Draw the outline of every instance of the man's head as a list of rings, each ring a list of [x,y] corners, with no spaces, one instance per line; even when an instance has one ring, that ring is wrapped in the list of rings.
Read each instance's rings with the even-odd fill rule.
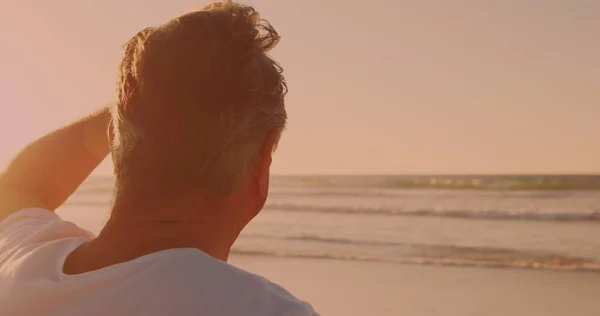
[[[184,196],[205,196],[213,198],[237,196],[256,201],[252,204],[261,206],[266,198],[271,154],[286,123],[284,97],[287,90],[281,67],[266,54],[279,41],[279,36],[269,23],[260,19],[258,13],[251,7],[226,2],[212,4],[200,11],[186,14],[155,28],[146,28],[133,37],[126,45],[118,82],[118,103],[113,110],[114,138],[112,152],[117,183],[117,200],[122,197],[150,201],[155,197]]]

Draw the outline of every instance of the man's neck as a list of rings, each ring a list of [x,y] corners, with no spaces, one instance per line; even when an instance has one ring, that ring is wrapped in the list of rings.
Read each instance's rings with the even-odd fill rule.
[[[64,274],[78,274],[93,271],[113,265],[126,262],[150,254],[170,249],[185,248],[194,248],[202,251],[212,257],[226,262],[235,237],[223,233],[217,234],[218,229],[206,222],[154,221],[139,220],[135,221],[127,221],[123,219],[116,220],[111,218],[97,238],[85,243],[71,253],[64,263],[63,270]]]
[[[158,205],[150,209],[138,209],[131,205],[125,205],[116,201],[109,220],[97,238],[90,242],[86,247],[88,252],[93,253],[98,257],[106,255],[111,264],[128,261],[151,253],[174,248],[196,248],[217,259],[227,261],[231,246],[235,241],[241,230],[232,219],[228,217],[227,209],[214,209],[190,208],[177,203],[170,203],[168,208],[163,208]]]
[[[148,220],[127,221],[122,219],[120,220],[110,220],[95,241],[100,246],[114,252],[119,252],[126,256],[132,255],[136,257],[164,250],[176,248],[196,248],[217,259],[227,261],[231,246],[238,236],[232,229],[228,229],[212,221]]]

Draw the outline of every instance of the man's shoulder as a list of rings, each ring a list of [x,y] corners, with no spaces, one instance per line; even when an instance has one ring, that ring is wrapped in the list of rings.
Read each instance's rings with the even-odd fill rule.
[[[233,286],[232,299],[236,301],[226,305],[226,310],[232,309],[225,315],[236,315],[240,312],[246,311],[248,315],[269,315],[310,316],[317,315],[309,303],[300,300],[283,287],[259,275],[254,274],[238,268],[231,266],[235,271],[237,278],[236,282],[231,285]]]
[[[283,287],[259,275],[248,272],[238,268],[234,267],[242,277],[240,277],[240,283],[247,284],[247,290],[255,289],[258,290],[253,296],[254,302],[260,302],[270,306],[268,308],[274,308],[281,309],[281,311],[292,312],[288,315],[315,315],[315,314],[311,306],[306,302],[300,300]],[[243,286],[237,288],[241,295],[247,295],[247,291],[244,291]]]
[[[0,253],[9,251],[8,250],[33,244],[40,246],[44,243],[66,238],[81,238],[90,239],[94,236],[87,231],[70,222],[63,220],[53,212],[46,209],[38,208],[29,208],[20,210],[11,214],[0,222]]]
[[[222,315],[267,315],[312,316],[317,314],[307,302],[301,301],[283,287],[259,275],[244,270],[224,262],[211,258],[207,258],[206,254],[198,252],[193,255],[199,260],[204,261],[204,267],[209,269],[197,272],[201,274],[211,273],[213,278],[218,278],[211,281],[214,289],[218,289],[219,296],[218,300],[222,302]],[[215,286],[220,283],[222,287]],[[206,280],[204,276],[202,279]]]

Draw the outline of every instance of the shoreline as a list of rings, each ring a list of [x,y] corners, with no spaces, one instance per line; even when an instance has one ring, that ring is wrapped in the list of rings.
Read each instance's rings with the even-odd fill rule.
[[[594,266],[590,267],[549,266],[544,263],[540,264],[537,262],[527,262],[520,265],[514,264],[508,264],[500,262],[483,262],[461,261],[457,259],[453,259],[441,260],[437,258],[417,258],[395,259],[387,259],[367,257],[360,257],[356,258],[352,257],[339,257],[315,254],[280,254],[268,252],[239,250],[233,248],[230,255],[237,256],[261,257],[277,259],[316,260],[322,260],[348,262],[360,262],[382,264],[424,266],[466,268],[501,269],[535,271],[568,272],[589,273],[597,274],[600,273],[600,266],[593,262]]]

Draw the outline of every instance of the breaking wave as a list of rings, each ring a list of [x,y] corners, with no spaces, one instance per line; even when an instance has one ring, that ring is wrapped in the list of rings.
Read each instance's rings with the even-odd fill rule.
[[[452,189],[526,191],[561,191],[584,190],[600,190],[600,175],[518,175],[462,176],[454,176],[288,176],[274,177],[273,183],[280,186],[327,187],[354,187],[412,189]]]
[[[422,209],[410,210],[399,208],[371,207],[358,207],[352,208],[346,207],[306,205],[292,204],[278,204],[268,203],[264,209],[284,211],[332,213],[343,214],[383,215],[392,216],[429,216],[470,219],[496,219],[519,220],[541,220],[564,221],[600,221],[600,210],[582,212],[576,211],[544,213],[536,210],[526,211],[484,210],[464,210],[442,209]]]

